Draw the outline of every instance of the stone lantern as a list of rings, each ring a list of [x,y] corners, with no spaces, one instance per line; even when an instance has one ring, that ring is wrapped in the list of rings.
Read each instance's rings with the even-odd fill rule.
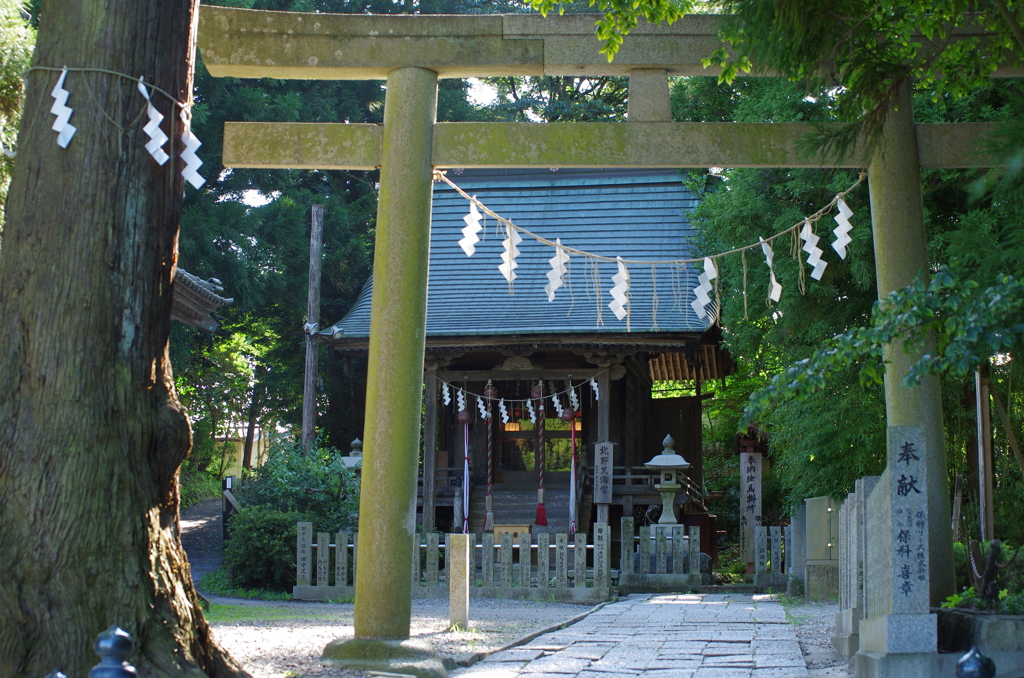
[[[361,471],[362,459],[362,450],[363,442],[358,438],[357,438],[351,442],[351,452],[349,456],[342,457],[342,461],[346,467],[355,469],[357,472]]]
[[[654,488],[660,491],[663,502],[663,509],[657,525],[673,525],[678,524],[675,514],[674,505],[675,495],[682,487],[677,478],[677,473],[689,468],[690,464],[681,456],[674,451],[674,439],[668,434],[663,441],[664,448],[661,453],[645,464],[645,467],[660,474],[660,481]]]

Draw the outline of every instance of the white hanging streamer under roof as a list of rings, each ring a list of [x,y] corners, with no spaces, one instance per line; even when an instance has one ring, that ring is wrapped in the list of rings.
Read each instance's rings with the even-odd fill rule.
[[[600,401],[600,394],[598,384],[594,378],[591,378],[590,383],[594,396],[595,400]]]
[[[544,289],[548,296],[549,302],[553,302],[555,298],[555,291],[563,286],[564,282],[564,276],[568,271],[567,265],[570,258],[561,243],[560,238],[556,238],[555,255],[548,261],[552,269],[546,274],[549,281]]]
[[[770,277],[770,285],[769,298],[776,303],[781,299],[782,286],[778,282],[775,276],[773,265],[774,253],[770,243],[759,236],[761,246],[769,269]]]
[[[148,123],[144,126],[143,131],[150,137],[150,141],[144,146],[161,167],[170,157],[161,147],[168,141],[168,137],[160,127],[164,117],[153,105],[147,88],[141,76],[138,83],[138,90],[145,97],[147,104],[146,111],[149,119]]]
[[[180,156],[185,163],[182,173],[183,178],[187,181],[197,190],[204,185],[205,179],[199,174],[198,169],[203,163],[196,153],[197,149],[203,144],[191,133],[190,118],[183,107],[180,112],[180,118],[184,125],[182,137],[185,147]]]
[[[482,396],[477,396],[477,403],[478,409],[481,419],[486,419],[490,416],[486,406],[485,400]]]
[[[443,401],[445,406],[451,405],[451,396],[449,386],[447,382],[442,382]]]
[[[705,257],[704,262],[704,270],[698,276],[699,285],[693,290],[696,298],[691,305],[698,317],[703,319],[707,316],[709,320],[713,320],[707,312],[707,306],[711,305],[712,301],[709,294],[712,290],[712,285],[710,281],[718,277],[718,273],[713,260],[709,257]]]
[[[567,388],[568,386],[570,404],[571,408],[575,412],[579,411],[580,407],[579,398],[574,386],[569,382],[567,382]]]
[[[513,270],[519,266],[515,261],[520,252],[518,245],[523,241],[516,228],[510,226],[506,226],[507,238],[502,242],[503,250],[501,257],[503,263],[498,266],[499,270],[508,282],[512,283],[517,277]]]
[[[475,244],[481,240],[477,235],[482,228],[481,224],[482,216],[477,208],[475,200],[475,196],[473,196],[474,200],[470,204],[470,212],[462,218],[467,225],[462,229],[463,237],[458,243],[467,256],[471,256],[476,252]]]
[[[614,262],[619,270],[612,279],[615,284],[610,292],[614,300],[608,304],[620,321],[625,318],[628,332],[630,328],[628,305],[629,275],[627,265],[638,264],[652,267],[652,273],[658,265],[682,266],[701,261],[701,259],[639,260],[599,255],[562,245],[559,237],[552,241],[517,226],[462,190],[441,171],[435,170],[434,179],[445,182],[475,207],[496,219],[505,229],[506,236],[503,242],[502,264],[498,268],[509,283],[512,294],[512,282],[517,276],[513,270],[518,267],[515,259],[520,252],[517,246],[523,241],[520,232],[542,244],[556,248],[555,256],[549,260],[552,267],[548,274],[549,284],[544,287],[550,301],[554,301],[554,293],[564,282],[565,272],[561,271],[561,255],[581,256],[590,260],[595,267],[598,262]],[[852,240],[849,235],[851,228],[848,219],[851,213],[843,198],[866,179],[866,172],[862,170],[856,182],[812,215],[767,239],[759,237],[759,242],[703,257],[708,283],[715,277],[709,273],[711,268],[718,272],[713,260],[732,254],[744,252],[760,245],[768,259],[771,241],[786,234],[797,234],[806,223],[815,223],[838,206],[836,241],[832,247],[845,259],[846,247]],[[693,291],[698,298],[691,304],[698,315],[708,316],[707,308],[711,301],[708,287],[701,281],[701,286]],[[809,261],[814,267],[812,277],[818,280],[828,265],[820,259],[820,253],[815,259],[813,249],[805,249],[813,256]],[[781,296],[781,286],[775,276],[773,264],[769,263],[771,283],[769,297],[776,302]],[[595,273],[595,292],[601,286]],[[599,301],[597,323],[601,324]],[[702,287],[707,301],[699,294]],[[681,288],[676,294],[682,294]]]
[[[621,257],[617,257],[617,273],[612,276],[612,281],[615,285],[608,291],[613,300],[608,306],[619,320],[623,320],[627,316],[627,311],[626,307],[629,303],[628,295],[630,287],[630,279],[628,270]]]
[[[464,390],[458,388],[457,393],[457,406],[459,412],[466,411],[466,395]]]
[[[554,409],[558,417],[561,417],[563,410],[563,408],[558,396],[560,394],[556,391],[556,387],[553,381],[549,382],[549,387],[551,391],[550,395]]]
[[[51,92],[54,102],[50,111],[56,118],[52,125],[52,129],[58,133],[57,144],[62,148],[66,148],[77,131],[76,127],[70,124],[70,118],[74,111],[71,107],[65,105],[71,93],[63,88],[68,71],[65,67],[61,73],[56,84]]]
[[[504,398],[499,399],[499,412],[502,419],[502,423],[509,423],[509,416],[505,402]]]
[[[849,217],[853,215],[853,213],[841,197],[837,199],[837,207],[839,212],[834,218],[838,225],[833,232],[836,237],[836,239],[832,246],[842,259],[846,258],[847,252],[846,247],[853,241],[849,234],[852,230],[852,225],[849,221]]]
[[[536,413],[531,400],[527,399],[526,401],[526,405],[531,423],[536,423]]]
[[[817,245],[820,239],[813,231],[810,220],[805,220],[800,236],[804,241],[803,251],[808,253],[807,263],[813,267],[810,277],[816,280],[820,280],[828,264],[822,258],[823,251]]]

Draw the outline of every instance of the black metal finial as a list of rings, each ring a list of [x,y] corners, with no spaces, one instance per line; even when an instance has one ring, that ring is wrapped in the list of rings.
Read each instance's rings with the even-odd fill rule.
[[[89,672],[89,678],[135,678],[137,674],[136,669],[127,663],[126,659],[133,649],[134,645],[129,633],[113,624],[111,627],[99,635],[94,645],[94,652],[101,657],[101,661]]]
[[[996,667],[994,662],[991,658],[984,655],[978,650],[976,646],[972,646],[970,650],[958,661],[957,665],[956,674],[957,678],[993,678],[996,674]]]

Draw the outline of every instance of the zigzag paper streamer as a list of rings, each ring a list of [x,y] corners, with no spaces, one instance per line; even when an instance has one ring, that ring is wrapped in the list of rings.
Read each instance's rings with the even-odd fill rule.
[[[813,267],[810,277],[816,280],[820,280],[828,264],[821,258],[823,251],[816,245],[820,240],[818,236],[813,233],[810,221],[806,220],[799,236],[806,242],[802,249],[808,253],[807,263]]]
[[[832,245],[841,258],[845,259],[847,254],[846,247],[853,241],[849,234],[852,230],[852,225],[849,221],[849,217],[853,215],[853,213],[841,197],[837,202],[839,213],[834,218],[838,225],[833,231],[836,238]]]
[[[712,289],[711,280],[717,278],[718,273],[713,261],[710,257],[705,257],[704,262],[704,270],[698,277],[699,284],[694,290],[696,299],[690,304],[699,318],[704,318],[708,316],[707,307],[712,303],[709,294]]]
[[[574,412],[579,411],[580,407],[578,395],[574,387],[570,384],[568,384],[569,390],[569,395],[570,405]]]
[[[532,423],[536,424],[536,413],[531,400],[527,398],[526,402],[529,418]]]
[[[190,125],[190,119],[183,108],[180,112],[180,117],[185,126],[182,137],[185,147],[180,156],[185,163],[182,173],[183,178],[191,184],[195,189],[199,189],[205,183],[205,179],[198,173],[198,168],[204,163],[195,153],[202,144],[191,132]]]
[[[771,245],[761,237],[759,237],[770,273],[770,289],[769,298],[777,303],[781,297],[782,287],[777,281],[774,273],[773,264],[774,254]]]
[[[549,386],[551,390],[551,399],[554,409],[558,417],[562,416],[563,409],[557,393],[555,387],[554,382],[550,382]]]
[[[544,288],[548,296],[549,302],[553,302],[555,297],[555,291],[564,285],[563,278],[567,271],[566,265],[569,261],[569,256],[561,245],[560,238],[556,238],[555,255],[548,261],[551,266],[551,270],[546,274],[549,282]]]
[[[630,279],[628,271],[620,255],[617,259],[618,272],[611,278],[615,284],[608,293],[614,298],[608,305],[619,321],[622,320],[627,316],[626,306],[629,302],[628,298],[628,294],[630,287]]]
[[[70,92],[63,88],[68,71],[65,67],[50,95],[56,100],[49,111],[56,116],[51,128],[58,133],[57,144],[62,148],[66,148],[77,131],[77,128],[70,124],[69,120],[74,110],[66,105]]]
[[[590,383],[594,396],[595,401],[600,401],[600,394],[598,384],[594,378],[591,378]]]
[[[159,126],[165,117],[152,105],[149,92],[144,83],[143,78],[139,78],[138,89],[147,101],[147,114],[150,120],[142,130],[151,138],[145,148],[161,166],[167,162],[169,155],[161,148],[169,139]]]
[[[458,411],[461,412],[466,411],[466,401],[465,392],[461,389],[457,389],[457,401]]]
[[[486,407],[485,400],[481,397],[477,395],[477,400],[478,410],[480,414],[481,419],[486,419],[489,417],[489,413]]]
[[[445,406],[451,405],[451,396],[449,386],[447,382],[443,382],[442,390],[443,394],[443,401]]]
[[[516,257],[521,253],[517,246],[523,241],[514,227],[506,225],[508,236],[502,243],[504,250],[501,256],[503,262],[498,268],[507,281],[510,283],[517,277],[513,270],[519,266],[515,261]]]
[[[463,219],[466,225],[461,231],[464,237],[458,241],[458,243],[467,256],[471,256],[476,252],[475,245],[481,240],[477,235],[482,228],[481,223],[482,216],[478,210],[475,202],[470,202],[470,212]]]
[[[509,415],[503,398],[499,400],[499,412],[502,419],[502,423],[509,423]]]

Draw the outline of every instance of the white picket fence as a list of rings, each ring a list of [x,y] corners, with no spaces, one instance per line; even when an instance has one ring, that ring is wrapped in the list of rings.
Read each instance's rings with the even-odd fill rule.
[[[471,568],[470,592],[473,597],[495,597],[567,602],[601,602],[611,598],[610,533],[608,525],[594,525],[594,540],[588,541],[587,534],[555,534],[553,543],[549,534],[520,533],[514,541],[512,533],[504,533],[496,545],[492,532],[474,536],[475,553]],[[297,576],[292,595],[296,600],[321,600],[353,598],[358,544],[358,533],[336,533],[318,532],[314,535],[311,523],[297,523]],[[431,533],[414,537],[415,554],[411,575],[413,598],[447,597],[448,593],[448,574],[445,566],[446,534]]]

